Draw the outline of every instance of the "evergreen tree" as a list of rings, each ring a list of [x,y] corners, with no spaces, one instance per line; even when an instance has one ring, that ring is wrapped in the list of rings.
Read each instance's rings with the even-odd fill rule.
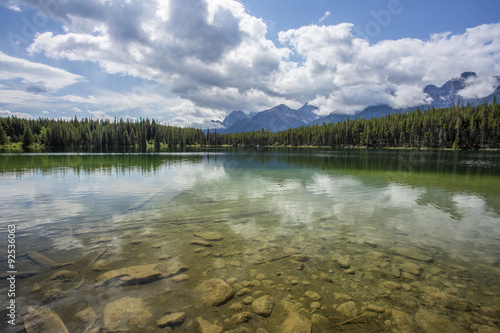
[[[0,123],[0,145],[3,145],[7,143],[8,142],[8,138],[6,134],[2,125]]]
[[[34,142],[34,138],[31,130],[30,127],[27,127],[23,136],[23,141],[22,143],[23,147],[27,147],[31,146]]]

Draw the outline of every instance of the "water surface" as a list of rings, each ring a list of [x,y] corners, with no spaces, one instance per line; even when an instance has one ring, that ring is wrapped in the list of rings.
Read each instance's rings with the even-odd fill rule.
[[[500,152],[409,151],[405,150],[219,150],[147,154],[0,154],[1,248],[7,249],[7,224],[16,224],[17,271],[35,275],[17,278],[17,330],[4,324],[8,331],[18,331],[28,310],[46,305],[59,316],[72,333],[100,328],[112,331],[109,314],[114,303],[142,300],[138,312],[146,315],[121,324],[136,332],[163,331],[155,322],[166,314],[184,312],[187,318],[174,331],[197,332],[199,316],[225,330],[245,329],[255,333],[259,328],[278,333],[288,319],[296,316],[313,327],[313,332],[350,331],[425,331],[428,325],[448,330],[474,332],[485,326],[498,328],[500,309]],[[101,286],[102,274],[120,269],[158,263],[169,265],[182,264],[183,269],[173,276],[157,278],[124,286],[114,286],[115,279]],[[198,285],[212,278],[219,278],[229,283],[235,295],[220,306],[205,305]],[[274,310],[268,318],[258,315],[252,309],[252,300],[268,294],[274,298]],[[26,254],[32,250],[58,263],[71,263],[61,268],[43,267]],[[96,316],[82,319],[81,311],[91,307]],[[251,313],[250,319],[242,321],[238,314]],[[66,271],[66,279],[53,274]],[[0,292],[7,295],[6,284]]]

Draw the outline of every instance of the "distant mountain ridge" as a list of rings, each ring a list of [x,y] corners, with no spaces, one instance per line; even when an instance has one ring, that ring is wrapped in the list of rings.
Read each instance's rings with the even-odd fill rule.
[[[247,115],[241,111],[234,111],[227,116],[223,122],[217,122],[226,128],[218,130],[221,133],[232,133],[252,131],[257,131],[262,129],[266,129],[275,132],[281,131],[292,128],[303,126],[317,119],[318,117],[314,111],[318,108],[307,104],[296,110],[282,104],[267,110],[259,112],[252,116]]]
[[[283,131],[288,129],[325,123],[334,123],[350,119],[365,118],[363,119],[375,118],[380,118],[392,113],[398,113],[407,112],[416,109],[417,106],[406,108],[395,109],[387,105],[376,105],[370,106],[361,111],[354,114],[344,114],[332,113],[323,117],[319,117],[315,112],[318,108],[307,103],[298,109],[292,109],[285,105],[281,104],[270,109],[248,115],[242,111],[233,111],[222,121],[212,121],[222,126],[217,132],[224,133],[233,133],[255,131],[266,129],[273,132]],[[423,91],[432,99],[431,103],[418,106],[422,110],[433,108],[445,108],[453,106],[460,100],[460,104],[466,104],[477,105],[485,103],[492,103],[495,97],[500,99],[500,76],[495,77],[497,81],[498,85],[493,93],[483,98],[470,98],[468,99],[461,97],[459,92],[469,86],[471,78],[477,78],[476,72],[464,72],[459,77],[451,79],[440,87],[433,85],[426,86]]]
[[[348,119],[352,120],[361,118],[368,119],[375,117],[380,118],[389,114],[406,112],[414,110],[418,107],[423,110],[429,109],[433,107],[438,108],[447,108],[457,104],[460,100],[460,105],[479,105],[485,103],[491,104],[496,96],[497,100],[500,98],[500,76],[494,76],[499,84],[493,93],[483,98],[464,98],[460,96],[459,92],[468,86],[467,80],[472,77],[477,78],[476,72],[464,72],[458,78],[454,78],[446,82],[441,88],[434,85],[427,85],[423,91],[433,99],[431,103],[412,107],[396,109],[386,105],[369,106],[360,112],[353,114],[355,115],[333,113],[310,122],[308,125],[313,125],[325,123],[344,121]]]

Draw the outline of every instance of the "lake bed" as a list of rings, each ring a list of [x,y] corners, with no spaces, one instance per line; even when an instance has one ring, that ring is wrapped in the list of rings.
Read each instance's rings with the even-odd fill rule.
[[[6,332],[18,332],[35,317],[59,317],[70,332],[160,332],[164,331],[183,332],[290,332],[294,330],[320,332],[496,332],[500,326],[500,152],[378,150],[280,149],[254,150],[212,149],[208,150],[145,154],[138,153],[124,154],[0,154],[0,208],[2,212],[1,248],[7,249],[7,224],[16,225],[16,282],[17,326],[1,323]],[[8,286],[3,284],[0,293],[7,294]]]

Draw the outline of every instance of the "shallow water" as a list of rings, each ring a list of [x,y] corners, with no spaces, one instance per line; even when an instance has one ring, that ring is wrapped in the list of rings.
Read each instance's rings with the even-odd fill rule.
[[[312,325],[313,332],[350,331],[456,331],[474,332],[499,327],[500,307],[500,152],[327,150],[303,150],[216,150],[147,154],[0,154],[0,191],[2,267],[6,267],[7,224],[16,224],[16,326],[12,327],[4,320],[1,328],[8,332],[22,331],[24,318],[29,307],[38,308],[45,305],[60,317],[71,333],[97,329],[113,331],[117,325],[126,326],[133,332],[161,332],[156,320],[170,313],[184,312],[187,318],[172,331],[198,332],[200,316],[223,329],[256,332],[260,327],[272,333],[284,331],[291,318],[307,326]],[[182,264],[183,269],[171,276],[156,276],[117,287],[119,276],[101,285],[103,274],[124,268],[158,263],[172,266]],[[235,295],[219,306],[204,305],[200,283],[217,277],[229,283]],[[251,302],[263,295],[273,296],[275,306],[269,318],[255,314]],[[60,268],[45,267],[26,254],[35,251],[57,263],[70,263]],[[142,316],[114,325],[112,319],[130,317],[124,309],[113,308],[120,300]],[[79,312],[91,306],[96,315],[85,318]],[[250,319],[241,323],[237,314],[250,313]],[[9,286],[3,282],[0,294],[7,295]],[[54,273],[70,271],[58,279]],[[23,277],[28,271],[35,275]]]

